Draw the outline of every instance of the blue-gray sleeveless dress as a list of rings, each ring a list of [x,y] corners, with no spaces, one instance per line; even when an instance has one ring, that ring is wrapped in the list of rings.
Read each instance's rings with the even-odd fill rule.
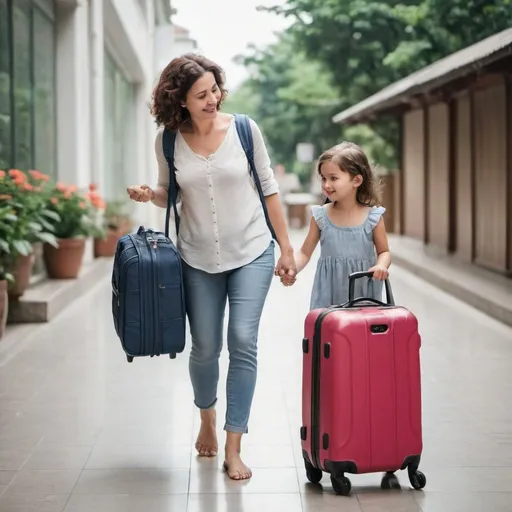
[[[367,270],[376,264],[376,256],[373,238],[373,231],[385,211],[385,207],[372,207],[364,223],[359,226],[351,227],[339,227],[332,223],[327,214],[325,206],[314,205],[312,209],[312,214],[320,230],[320,237],[321,253],[318,262],[313,287],[310,305],[311,309],[322,308],[345,303],[348,299],[349,275],[354,272]],[[355,298],[364,296],[382,300],[382,281],[363,278],[355,281]]]

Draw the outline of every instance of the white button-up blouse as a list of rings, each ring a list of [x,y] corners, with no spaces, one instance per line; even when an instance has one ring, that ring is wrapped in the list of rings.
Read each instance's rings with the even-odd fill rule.
[[[209,273],[220,273],[240,267],[251,262],[264,252],[272,241],[257,190],[246,157],[239,139],[233,117],[226,135],[216,152],[206,158],[193,152],[179,132],[176,139],[175,150],[176,179],[179,186],[180,226],[177,246],[184,261],[190,266]],[[253,136],[255,164],[265,197],[278,192],[278,185],[270,165],[270,161],[260,129],[251,118],[250,122]],[[155,148],[158,165],[158,185],[168,190],[169,182],[169,168],[163,153],[162,141],[163,127],[156,135]]]

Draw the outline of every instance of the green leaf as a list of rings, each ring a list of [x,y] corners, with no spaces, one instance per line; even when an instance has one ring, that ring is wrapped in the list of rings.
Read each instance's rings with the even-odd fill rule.
[[[42,217],[40,215],[38,218],[38,221],[44,229],[45,231],[50,232],[54,232],[55,230],[55,226]]]
[[[11,254],[10,253],[10,247],[8,243],[4,240],[0,239],[0,249],[5,253]]]
[[[38,232],[42,231],[42,225],[36,222],[29,222],[28,225],[28,227],[32,230],[36,232]]]
[[[60,216],[55,212],[54,211],[43,209],[45,210],[41,210],[40,214],[56,222],[60,222],[61,220]]]
[[[58,248],[58,243],[57,239],[53,234],[45,232],[41,232],[35,234],[36,237],[43,242],[45,242],[51,245],[56,248]]]
[[[15,281],[14,276],[10,273],[5,273],[3,276],[5,280],[9,282],[10,283],[14,283]]]
[[[26,241],[22,240],[15,240],[12,244],[15,250],[15,252],[23,256],[27,256],[32,253],[32,247],[30,243]]]

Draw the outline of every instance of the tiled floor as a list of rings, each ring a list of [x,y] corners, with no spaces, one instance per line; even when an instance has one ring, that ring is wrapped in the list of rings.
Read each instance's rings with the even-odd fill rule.
[[[400,476],[402,491],[380,491],[380,475],[351,476],[354,492],[350,498],[334,496],[327,476],[319,487],[307,483],[303,469],[298,431],[300,425],[301,353],[302,328],[314,268],[312,264],[293,288],[287,289],[274,282],[262,321],[260,341],[260,369],[249,434],[245,441],[244,456],[255,472],[251,482],[230,482],[220,469],[221,460],[198,460],[191,449],[199,418],[193,407],[186,354],[173,361],[165,358],[140,360],[127,364],[111,323],[109,286],[107,281],[9,354],[0,353],[0,512],[277,512],[286,510],[290,512],[512,512],[512,330],[487,318],[400,269],[393,268],[392,280],[396,299],[418,314],[423,340],[422,357],[423,371],[424,451],[422,467],[429,481],[424,492],[411,491],[406,474]],[[219,424],[224,414],[223,386],[219,390]],[[223,377],[228,359],[223,356]]]

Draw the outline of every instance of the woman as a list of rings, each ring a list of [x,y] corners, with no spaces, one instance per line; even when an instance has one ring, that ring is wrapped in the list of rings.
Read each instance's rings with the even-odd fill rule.
[[[181,222],[177,245],[182,257],[187,312],[192,340],[189,367],[196,405],[201,412],[201,425],[195,448],[201,456],[215,456],[218,450],[215,407],[219,374],[219,358],[223,342],[223,320],[227,300],[229,304],[229,318],[227,340],[230,359],[227,380],[226,442],[224,467],[230,478],[237,480],[251,478],[252,472],[241,460],[241,438],[248,430],[248,421],[256,382],[258,329],[263,306],[274,274],[295,276],[296,270],[294,257],[278,195],[278,190],[262,135],[257,125],[251,120],[254,148],[254,158],[270,219],[280,247],[281,256],[274,269],[274,245],[244,152],[238,137],[233,116],[219,112],[225,96],[223,70],[213,62],[199,55],[187,54],[172,61],[162,73],[153,95],[152,112],[160,128],[156,137],[155,150],[159,168],[158,184],[155,191],[146,185],[128,187],[129,198],[141,202],[151,201],[162,209],[166,207],[169,182],[169,168],[163,154],[162,137],[164,127],[177,133],[175,148],[176,179],[179,187],[180,217]]]

